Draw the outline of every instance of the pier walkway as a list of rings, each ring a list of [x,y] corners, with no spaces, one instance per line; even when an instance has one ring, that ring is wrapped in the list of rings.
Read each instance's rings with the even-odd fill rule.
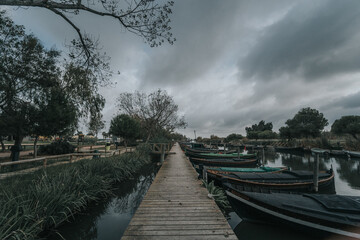
[[[197,179],[196,172],[181,150],[177,142],[170,151],[177,153],[167,157],[139,207],[136,212],[122,238],[124,240],[156,239],[160,240],[164,239],[168,240],[177,239],[238,239],[214,201],[207,197],[208,193],[206,189],[202,185],[201,181]]]

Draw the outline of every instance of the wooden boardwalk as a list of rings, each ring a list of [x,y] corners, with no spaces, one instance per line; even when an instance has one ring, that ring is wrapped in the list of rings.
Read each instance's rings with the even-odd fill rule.
[[[208,193],[206,189],[202,185],[201,181],[197,179],[196,172],[187,159],[177,143],[173,146],[172,151],[177,153],[168,156],[165,161],[132,219],[127,229],[122,238],[123,240],[158,239],[238,239],[214,201],[207,197]]]

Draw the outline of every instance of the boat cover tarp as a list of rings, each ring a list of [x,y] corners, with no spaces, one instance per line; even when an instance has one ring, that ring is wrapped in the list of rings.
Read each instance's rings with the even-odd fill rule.
[[[309,194],[304,194],[304,196],[312,199],[317,201],[318,202],[327,209],[333,211],[345,212],[360,213],[360,197],[355,197],[353,196],[351,197],[339,195],[331,195]]]
[[[313,173],[309,171],[298,171],[294,172],[290,171],[284,171],[280,173],[237,173],[235,172],[231,174],[227,174],[226,176],[232,177],[244,180],[263,181],[279,181],[283,182],[289,180],[289,181],[304,180],[311,180],[312,182]],[[319,179],[323,178],[330,177],[330,175],[331,174],[322,172],[323,173],[319,173]]]
[[[215,170],[227,172],[269,172],[278,171],[282,169],[280,168],[265,167],[255,168],[240,168],[224,167],[220,167],[218,168],[210,168],[210,170]]]

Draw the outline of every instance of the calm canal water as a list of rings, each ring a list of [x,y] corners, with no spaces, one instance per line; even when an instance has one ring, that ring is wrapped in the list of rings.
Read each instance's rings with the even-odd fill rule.
[[[243,240],[256,239],[278,240],[280,239],[303,240],[313,240],[320,239],[302,232],[296,232],[290,229],[278,226],[258,224],[246,221],[242,221],[240,217],[233,212],[230,212],[228,221],[239,239]],[[335,173],[335,185],[336,193],[342,195],[355,195],[360,196],[360,159],[356,159],[348,160],[347,158],[329,157],[319,157],[319,166],[320,170],[326,170],[332,167]],[[271,166],[285,166],[289,167],[293,170],[313,170],[315,156],[311,154],[300,154],[280,153],[272,151],[265,151],[265,160],[264,165]]]
[[[125,231],[131,219],[146,193],[156,175],[159,168],[156,164],[151,164],[144,167],[134,178],[122,183],[117,186],[113,196],[95,205],[89,207],[86,212],[76,215],[74,220],[64,224],[52,232],[47,236],[46,240],[58,240],[62,239],[71,240],[92,240],[96,239],[101,240],[119,240]]]

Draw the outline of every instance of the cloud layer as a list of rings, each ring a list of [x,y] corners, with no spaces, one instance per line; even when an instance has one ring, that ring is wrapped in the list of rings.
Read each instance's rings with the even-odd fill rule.
[[[321,110],[331,123],[343,115],[358,115],[360,108],[360,64],[360,33],[360,1],[353,0],[290,1],[286,0],[260,1],[193,1],[185,0],[176,2],[173,10],[172,21],[173,32],[177,40],[173,46],[167,45],[157,48],[151,48],[143,43],[141,39],[122,29],[110,19],[83,14],[73,19],[87,32],[99,37],[104,49],[112,58],[112,68],[122,73],[113,77],[115,87],[101,89],[108,102],[103,113],[108,124],[117,111],[115,106],[116,98],[121,92],[139,90],[147,92],[162,88],[172,95],[188,122],[188,128],[180,131],[192,137],[195,129],[198,136],[207,137],[212,134],[224,137],[233,132],[244,133],[244,128],[262,120],[273,122],[275,131],[279,128],[301,108],[309,106]],[[44,10],[34,9],[22,9],[15,11],[10,8],[9,12],[16,22],[24,25],[44,42],[46,46],[62,48],[66,40],[70,40],[76,36],[73,30],[59,18]]]

